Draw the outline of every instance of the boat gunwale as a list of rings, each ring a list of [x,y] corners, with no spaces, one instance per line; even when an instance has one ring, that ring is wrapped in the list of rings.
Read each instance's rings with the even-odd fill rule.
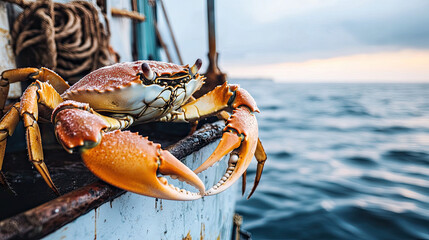
[[[126,191],[115,187],[100,180],[77,189],[31,209],[6,219],[0,221],[0,239],[16,239],[41,238],[51,233],[72,221],[107,202],[111,201],[125,193]],[[218,122],[206,124],[192,134],[172,145],[167,148],[176,158],[181,159],[203,148],[221,137],[224,124],[220,121]]]

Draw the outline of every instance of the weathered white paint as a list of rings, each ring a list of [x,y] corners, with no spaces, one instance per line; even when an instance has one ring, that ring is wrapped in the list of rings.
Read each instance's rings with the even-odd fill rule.
[[[9,24],[8,20],[7,15],[6,3],[0,1],[0,73],[7,69],[12,69],[16,67],[15,62],[15,57],[12,50],[11,43],[11,37],[9,31]],[[15,83],[10,85],[9,94],[9,98],[18,98],[21,94],[21,90],[20,83]]]
[[[159,200],[131,193],[127,193],[114,200],[110,203],[106,203],[100,207],[89,212],[44,238],[45,240],[52,239],[174,239],[181,239],[187,236],[197,239],[211,240],[220,239],[231,239],[233,214],[235,210],[235,196],[238,184],[234,184],[231,188],[218,195],[204,198],[199,200],[183,202],[179,201]],[[207,187],[214,185],[224,174],[227,164],[227,157],[222,161],[199,175]],[[219,142],[217,141],[186,157],[184,163],[192,169],[200,165],[213,151]],[[181,187],[182,183],[175,180],[169,179],[169,183]],[[190,186],[184,186],[189,190],[196,191]]]

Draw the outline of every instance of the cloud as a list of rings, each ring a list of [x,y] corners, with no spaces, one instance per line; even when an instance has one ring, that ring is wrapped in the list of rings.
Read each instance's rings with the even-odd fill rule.
[[[371,56],[370,59],[381,61],[381,56],[397,58],[403,55],[397,53],[403,51],[422,52],[426,54],[429,47],[429,0],[358,0],[304,0],[300,1],[290,0],[272,0],[268,1],[252,0],[217,0],[216,5],[216,15],[217,39],[220,67],[229,70],[241,68],[260,66],[275,66],[275,64],[298,63],[297,67],[304,63],[312,60],[319,61],[326,59],[326,63],[333,63],[332,59],[344,57],[347,62],[355,64],[351,59],[359,55]],[[181,1],[171,0],[164,0],[166,5],[185,63],[193,63],[197,57],[204,59],[203,70],[207,67],[206,55],[208,51],[206,7],[204,1],[196,0]],[[368,76],[356,75],[359,79],[371,79],[371,77],[401,79],[402,73],[398,71],[399,77],[387,74],[376,73],[370,69],[359,68],[368,72]],[[164,27],[163,33],[164,39],[168,40],[169,35]],[[415,70],[411,67],[407,68],[389,64],[403,70]],[[161,13],[158,25],[165,26]],[[307,73],[302,73],[295,76],[312,77]],[[325,71],[325,81],[329,76],[336,77]],[[166,42],[172,50],[172,42]],[[412,72],[407,76],[415,76]],[[424,78],[420,75],[415,78]],[[418,69],[419,74],[424,73]],[[408,79],[406,74],[402,74]]]
[[[258,1],[243,2],[238,13],[239,17],[234,17],[234,14],[227,14],[233,9],[219,9],[227,13],[219,12],[220,46],[226,61],[232,62],[238,59],[252,63],[259,61],[269,62],[298,61],[315,58],[354,54],[364,52],[371,52],[415,48],[429,48],[429,15],[427,11],[429,7],[429,1],[391,1],[383,0],[373,1],[364,0],[360,1],[311,1],[319,4],[306,4],[307,1],[299,1],[301,8],[288,1],[280,1],[275,3]],[[269,4],[269,8],[261,10],[263,4]],[[272,5],[277,7],[278,11],[272,11]],[[287,7],[289,11],[281,12]],[[258,16],[253,12],[261,12]],[[228,34],[222,36],[224,31]]]

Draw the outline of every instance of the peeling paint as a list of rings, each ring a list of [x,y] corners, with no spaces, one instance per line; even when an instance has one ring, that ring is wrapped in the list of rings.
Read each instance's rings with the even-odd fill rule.
[[[9,33],[10,32],[6,29],[2,28],[0,28],[0,34],[3,34],[8,35]]]
[[[205,227],[204,223],[201,223],[200,239],[200,240],[204,240],[205,234]]]
[[[94,211],[94,240],[98,239],[97,238],[97,208],[95,208]]]
[[[190,234],[190,230],[187,235],[183,238],[181,239],[184,240],[192,240],[192,238]]]

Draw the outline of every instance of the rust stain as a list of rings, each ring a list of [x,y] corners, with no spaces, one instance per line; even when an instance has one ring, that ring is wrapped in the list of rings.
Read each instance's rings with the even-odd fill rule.
[[[218,240],[222,239],[220,237],[221,237],[219,233],[219,236],[218,235],[217,240]]]
[[[0,29],[0,33],[3,34],[9,34],[9,31],[7,29],[1,28]]]
[[[160,210],[162,211],[163,210],[162,199],[160,199]]]
[[[192,238],[190,234],[190,230],[187,235],[183,238],[181,239],[184,240],[192,240]]]
[[[205,232],[205,227],[204,223],[201,223],[200,239],[200,240],[204,240]]]
[[[94,220],[95,225],[94,232],[94,240],[98,239],[97,238],[97,208],[95,208],[94,211],[94,216],[95,222]]]

